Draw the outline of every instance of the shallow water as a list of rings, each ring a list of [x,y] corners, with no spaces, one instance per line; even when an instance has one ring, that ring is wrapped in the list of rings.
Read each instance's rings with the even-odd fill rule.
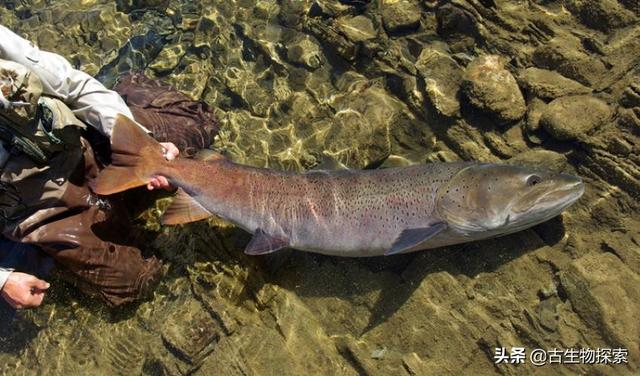
[[[125,1],[3,1],[0,10],[1,23],[111,85],[119,74],[141,70],[214,107],[222,126],[214,145],[237,162],[285,170],[306,170],[330,159],[353,168],[398,166],[442,160],[518,161],[582,175],[587,187],[584,197],[559,218],[526,231],[503,238],[389,258],[352,260],[286,251],[267,257],[246,257],[241,250],[249,235],[214,219],[180,228],[162,228],[146,223],[157,235],[150,248],[167,263],[167,275],[150,300],[133,307],[112,311],[56,279],[43,308],[18,314],[0,346],[0,370],[7,374],[339,374],[380,375],[560,373],[634,374],[640,365],[640,297],[637,287],[640,280],[640,150],[640,9],[635,1],[371,1]],[[628,364],[543,366],[494,364],[495,347],[536,349],[627,348]],[[506,68],[486,67],[499,78],[470,79],[475,57],[488,54],[501,55]],[[576,95],[592,96],[603,109],[579,107],[586,100]],[[551,102],[556,98],[568,98],[567,103]]]

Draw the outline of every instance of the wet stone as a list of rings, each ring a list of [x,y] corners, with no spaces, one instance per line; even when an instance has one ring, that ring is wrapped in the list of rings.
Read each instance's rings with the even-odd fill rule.
[[[557,306],[561,301],[557,298],[551,298],[542,301],[536,308],[536,312],[538,320],[542,327],[550,331],[556,331],[558,326],[558,317]]]
[[[572,140],[600,126],[610,119],[611,113],[608,105],[601,100],[590,96],[570,96],[556,99],[549,103],[543,113],[540,119],[540,123],[549,134],[556,139],[562,141]]]
[[[180,305],[174,313],[167,317],[162,328],[162,338],[169,348],[176,352],[179,357],[193,364],[198,362],[201,354],[208,346],[219,339],[222,334],[222,331],[219,325],[204,308],[198,301],[192,299],[184,304]]]
[[[525,124],[527,131],[532,132],[537,131],[540,127],[540,118],[542,115],[546,106],[546,103],[540,99],[534,98],[528,103],[526,123]]]
[[[640,291],[637,287],[640,283],[640,279],[637,274],[632,272],[621,260],[611,253],[600,253],[592,252],[573,262],[566,271],[560,272],[560,279],[562,286],[575,310],[588,325],[602,331],[607,342],[617,347],[623,347],[628,349],[630,362],[640,360],[640,323],[637,319],[637,313],[640,309]]]
[[[419,73],[425,81],[425,88],[428,100],[433,107],[441,114],[445,116],[455,116],[459,114],[460,106],[458,99],[458,93],[463,79],[464,71],[451,57],[444,53],[436,50],[425,48],[422,51],[416,63],[416,67]]]
[[[537,48],[534,52],[532,57],[534,62],[537,67],[557,71],[564,76],[575,80],[587,86],[592,86],[597,83],[606,72],[606,68],[600,60],[593,56],[587,54],[581,49],[579,41],[571,39],[563,39],[557,38],[544,45]]]
[[[562,96],[573,95],[587,94],[591,93],[591,89],[573,80],[567,78],[556,72],[532,67],[521,72],[518,78],[518,82],[525,92],[533,96],[543,99],[554,99]]]
[[[623,27],[632,23],[637,20],[632,11],[624,8],[617,0],[570,0],[565,3],[569,11],[576,15],[584,25],[594,29],[606,32],[612,29]]]
[[[310,69],[317,69],[322,65],[323,59],[319,44],[309,37],[305,36],[298,39],[289,45],[287,47],[287,59],[293,63],[302,65]]]
[[[507,163],[516,165],[527,166],[544,169],[556,172],[562,172],[566,171],[569,165],[566,157],[562,154],[553,151],[542,149],[534,149],[519,154],[509,159]]]
[[[422,12],[419,6],[411,1],[402,0],[400,1],[383,5],[382,14],[383,23],[386,30],[391,33],[414,30],[418,28],[420,24],[420,20]]]
[[[169,72],[173,70],[179,63],[182,57],[185,55],[186,51],[185,47],[181,44],[172,44],[174,45],[169,45],[163,48],[156,58],[149,66],[153,71],[160,74]]]
[[[373,25],[371,19],[362,15],[354,17],[341,17],[336,22],[339,30],[350,40],[354,42],[360,42],[376,38],[377,32]]]
[[[524,99],[515,79],[511,73],[505,69],[503,60],[499,56],[493,55],[487,55],[476,58],[467,68],[462,85],[462,88],[472,106],[495,117],[500,123],[509,123],[520,119],[525,115],[526,107]]]
[[[281,335],[275,330],[261,326],[246,326],[238,333],[222,339],[194,375],[257,375],[261,374],[282,375],[300,375],[303,371],[295,362],[295,354],[287,348],[287,344]]]
[[[621,105],[627,108],[640,107],[640,79],[637,79],[628,86],[624,91],[620,100]]]
[[[196,27],[195,32],[193,45],[197,48],[211,47],[211,40],[214,39],[219,32],[219,30],[213,17],[204,16],[200,18],[200,19]]]

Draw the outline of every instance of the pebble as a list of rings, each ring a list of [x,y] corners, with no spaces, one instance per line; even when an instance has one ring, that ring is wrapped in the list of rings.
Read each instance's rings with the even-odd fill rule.
[[[610,119],[611,113],[609,106],[601,100],[588,95],[582,95],[578,96],[570,96],[558,98],[549,103],[546,108],[540,119],[540,123],[545,130],[554,138],[561,141],[573,140],[595,128],[600,126]]]
[[[460,106],[458,95],[464,72],[454,59],[442,52],[426,48],[422,51],[416,63],[416,68],[425,81],[425,89],[428,101],[441,115],[452,117],[459,114]]]
[[[525,92],[527,92],[531,95],[543,99],[553,99],[564,96],[573,95],[587,94],[591,93],[591,89],[583,85],[578,82],[565,77],[558,73],[553,71],[531,67],[522,71],[518,78],[518,82]]]
[[[519,120],[524,117],[526,110],[525,102],[522,94],[514,77],[504,66],[504,62],[499,56],[493,55],[485,55],[477,58],[472,61],[467,68],[462,84],[462,88],[468,99],[471,105],[481,111],[495,116],[500,123],[507,123]]]
[[[382,12],[383,23],[386,30],[391,33],[413,30],[417,29],[420,24],[420,20],[422,12],[418,5],[409,1],[400,1],[395,3],[384,5]]]

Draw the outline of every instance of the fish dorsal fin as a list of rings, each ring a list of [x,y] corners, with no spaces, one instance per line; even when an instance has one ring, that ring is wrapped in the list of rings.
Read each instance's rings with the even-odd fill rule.
[[[194,159],[208,162],[227,159],[224,155],[219,152],[209,149],[203,149],[198,152],[194,157]]]
[[[289,240],[282,237],[275,237],[268,234],[261,229],[257,229],[254,233],[252,239],[244,250],[245,254],[252,255],[262,255],[272,253],[277,251],[288,246],[289,244]]]
[[[187,223],[198,221],[214,215],[206,209],[199,203],[190,196],[182,189],[178,189],[176,194],[173,199],[172,203],[164,213],[162,217],[162,224],[172,225]]]
[[[395,240],[391,248],[385,252],[385,255],[391,255],[398,254],[417,246],[427,240],[432,238],[447,228],[447,224],[444,222],[438,222],[424,228],[418,228],[406,229],[401,232]]]
[[[330,156],[325,155],[321,157],[321,162],[310,170],[315,171],[329,171],[344,170],[348,170],[349,168],[334,158]]]

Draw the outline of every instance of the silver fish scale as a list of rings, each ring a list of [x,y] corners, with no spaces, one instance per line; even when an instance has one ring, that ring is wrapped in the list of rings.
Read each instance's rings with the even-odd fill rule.
[[[306,250],[319,251],[326,254],[341,254],[366,250],[379,253],[383,249],[387,249],[402,230],[409,228],[425,227],[438,220],[434,215],[434,203],[437,189],[467,164],[441,164],[435,163],[404,168],[364,171],[343,170],[339,171],[315,171],[298,175],[282,173],[255,171],[246,183],[251,185],[248,210],[234,219],[250,231],[260,228],[272,235],[288,237],[292,247]]]

